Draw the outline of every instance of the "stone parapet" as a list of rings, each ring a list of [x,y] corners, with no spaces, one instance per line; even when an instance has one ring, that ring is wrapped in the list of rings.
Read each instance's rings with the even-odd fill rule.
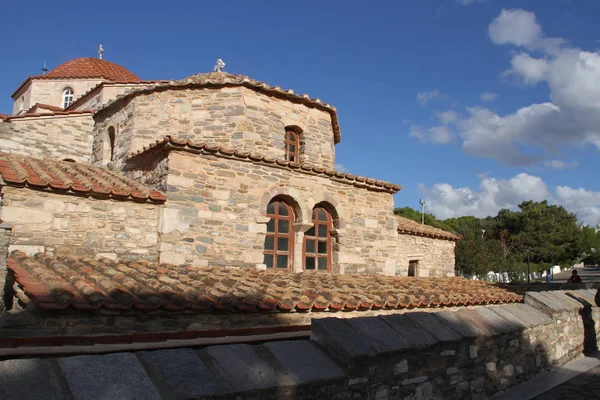
[[[128,398],[133,396],[131,382],[136,382],[135,393],[150,399],[228,398],[251,399],[394,399],[401,398],[432,399],[436,398],[483,399],[527,380],[580,356],[586,334],[580,312],[586,309],[594,322],[600,319],[599,309],[588,301],[595,296],[595,291],[583,289],[527,297],[531,303],[483,307],[452,312],[427,313],[417,312],[396,315],[342,320],[330,318],[313,321],[312,340],[278,341],[255,345],[237,344],[206,347],[202,349],[177,349],[51,359],[9,360],[0,362],[0,398],[8,393],[26,398],[44,392],[59,399],[68,392],[77,398]],[[597,322],[593,331],[600,333]],[[99,378],[89,380],[92,373]]]

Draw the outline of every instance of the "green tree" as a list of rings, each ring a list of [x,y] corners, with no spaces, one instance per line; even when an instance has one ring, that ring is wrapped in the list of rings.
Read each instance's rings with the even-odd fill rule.
[[[596,265],[600,264],[600,231],[598,231],[594,228],[587,226],[582,228],[582,261],[587,265]]]
[[[409,207],[404,207],[400,208],[394,208],[394,214],[413,220],[420,223],[421,221],[421,212],[417,210],[413,209]],[[426,224],[446,231],[453,232],[452,227],[448,225],[443,221],[438,220],[434,215],[425,212],[424,217],[424,223]]]

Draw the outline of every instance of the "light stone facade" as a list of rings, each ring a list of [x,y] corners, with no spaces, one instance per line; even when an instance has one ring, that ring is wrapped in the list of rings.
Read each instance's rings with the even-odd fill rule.
[[[39,252],[61,255],[73,255],[77,256],[139,259],[141,258],[156,261],[158,257],[157,246],[158,240],[157,235],[159,208],[155,205],[130,202],[97,199],[39,191],[27,190],[6,186],[2,188],[3,198],[0,219],[13,228],[8,251],[20,250],[32,255]]]
[[[0,124],[0,146],[3,152],[23,154],[41,158],[66,159],[106,166],[165,193],[168,201],[163,205],[90,199],[5,187],[2,219],[14,226],[10,246],[27,246],[46,252],[138,257],[170,263],[264,268],[263,256],[267,226],[266,207],[275,198],[284,199],[295,211],[293,263],[295,272],[303,271],[303,234],[312,227],[311,212],[316,205],[324,205],[333,217],[331,267],[333,273],[373,273],[391,275],[406,275],[411,261],[418,261],[418,276],[446,276],[454,274],[454,241],[400,233],[398,222],[393,215],[393,194],[400,186],[375,187],[374,180],[352,176],[333,179],[335,162],[335,145],[340,139],[336,109],[318,100],[236,75],[214,73],[195,75],[185,80],[130,83],[107,82],[90,93],[102,80],[96,79],[32,79],[15,94],[15,107],[30,108],[35,102],[62,106],[62,93],[65,87],[73,88],[75,100],[88,93],[73,109],[74,113],[38,116],[10,117]],[[253,155],[246,159],[172,150],[147,151],[148,147],[167,136]],[[285,166],[285,128],[299,132],[299,158],[295,167]],[[330,173],[305,173],[299,165]],[[272,160],[270,165],[251,161],[257,157]],[[144,154],[131,158],[136,151]]]
[[[23,87],[12,96],[14,101],[13,110],[13,115],[17,115],[21,112],[27,110],[37,103],[41,103],[63,108],[63,93],[65,89],[70,88],[73,90],[73,100],[76,100],[104,80],[95,78],[89,79],[81,78],[79,79],[35,79],[31,80]]]
[[[416,272],[415,276],[423,277],[454,276],[455,245],[456,241],[406,234],[399,234],[397,240],[397,254],[396,258],[398,267],[395,274],[402,276],[408,275],[408,269],[411,262],[416,262]]]
[[[284,198],[295,211],[295,239],[294,270],[300,273],[303,269],[302,245],[305,231],[312,227],[311,216],[313,206],[325,203],[334,218],[333,272],[346,273],[376,273],[393,275],[396,270],[397,223],[392,213],[393,199],[390,193],[372,191],[326,178],[307,175],[287,169],[258,165],[248,162],[174,151],[169,154],[167,182],[169,200],[162,210],[160,233],[160,260],[164,262],[263,268],[263,253],[268,219],[265,215],[268,203],[277,196]]]
[[[7,122],[0,121],[0,150],[6,153],[28,155],[36,157],[57,160],[71,159],[78,162],[90,162],[92,143],[93,120],[91,114],[58,115],[28,116],[12,118]]]
[[[169,135],[256,153],[277,159],[283,159],[285,155],[283,138],[286,126],[296,126],[302,129],[300,144],[300,161],[324,168],[333,168],[335,157],[331,115],[327,112],[260,93],[245,87],[225,87],[218,89],[195,89],[177,88],[140,95],[124,101],[122,105],[102,111],[95,117],[93,163],[107,163],[102,157],[102,150],[109,127],[114,127],[118,133],[115,145],[117,168],[125,156]]]

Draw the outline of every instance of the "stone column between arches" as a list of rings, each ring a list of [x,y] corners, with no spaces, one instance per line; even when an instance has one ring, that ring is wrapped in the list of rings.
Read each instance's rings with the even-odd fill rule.
[[[293,224],[295,234],[294,253],[293,257],[294,257],[294,272],[298,273],[303,272],[304,256],[303,246],[304,244],[304,236],[305,232],[309,230],[313,226],[312,222],[302,222]]]

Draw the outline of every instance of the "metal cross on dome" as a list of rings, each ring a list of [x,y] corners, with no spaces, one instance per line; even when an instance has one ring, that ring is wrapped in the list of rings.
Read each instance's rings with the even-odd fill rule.
[[[226,65],[223,60],[219,58],[218,60],[217,58],[216,64],[214,67],[214,71],[217,72],[222,72],[222,70],[225,66]]]
[[[103,54],[104,50],[102,44],[100,44],[98,50],[98,58],[101,59],[103,58]]]

